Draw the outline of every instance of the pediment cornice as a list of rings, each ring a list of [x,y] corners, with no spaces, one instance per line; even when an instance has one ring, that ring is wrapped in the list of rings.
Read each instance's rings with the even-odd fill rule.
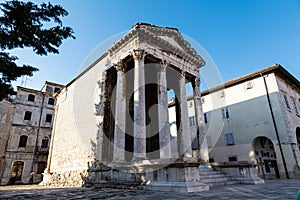
[[[205,63],[204,61],[191,46],[187,41],[185,41],[177,29],[169,28],[165,28],[142,24],[136,24],[133,29],[117,42],[110,48],[107,50],[108,54],[113,55],[122,49],[126,45],[134,40],[138,49],[139,45],[143,43],[153,47],[162,52],[166,52],[175,55],[180,58],[193,65],[199,67],[203,66]],[[171,42],[164,38],[170,38]],[[176,44],[173,43],[176,42]]]

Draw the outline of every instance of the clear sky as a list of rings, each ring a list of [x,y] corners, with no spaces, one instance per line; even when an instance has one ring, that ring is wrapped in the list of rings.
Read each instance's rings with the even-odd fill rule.
[[[12,51],[19,56],[21,63],[34,65],[40,69],[34,76],[28,78],[24,86],[36,89],[40,89],[46,80],[59,83],[66,84],[74,78],[82,68],[82,64],[91,51],[106,39],[121,32],[128,31],[137,22],[143,22],[161,26],[176,27],[182,33],[192,38],[204,47],[216,64],[224,81],[226,81],[269,66],[275,63],[279,63],[300,80],[300,0],[294,0],[167,0],[154,0],[148,1],[144,0],[109,0],[105,1],[99,0],[50,0],[51,3],[62,5],[70,14],[63,19],[65,25],[71,26],[75,31],[76,40],[68,39],[61,46],[59,55],[37,56],[31,53],[31,49]],[[44,1],[37,0],[33,2],[40,3]],[[19,81],[13,85],[18,85],[22,82]]]

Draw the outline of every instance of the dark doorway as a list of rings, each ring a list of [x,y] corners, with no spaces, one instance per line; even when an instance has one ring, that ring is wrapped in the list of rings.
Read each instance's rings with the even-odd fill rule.
[[[15,161],[12,168],[11,179],[15,181],[21,181],[23,170],[24,162],[20,161]]]
[[[272,141],[268,138],[263,136],[261,136],[254,139],[252,145],[253,143],[253,147],[258,166],[258,175],[263,178],[280,178],[277,162],[276,155]]]

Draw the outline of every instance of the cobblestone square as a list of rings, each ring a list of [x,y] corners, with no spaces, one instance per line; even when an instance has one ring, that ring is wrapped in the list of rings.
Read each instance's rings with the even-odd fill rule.
[[[100,189],[89,188],[67,187],[63,188],[47,187],[36,185],[2,186],[0,188],[0,199],[129,199],[184,199],[228,199],[232,200],[241,199],[245,200],[248,199],[278,199],[283,200],[292,199],[296,199],[296,195],[300,188],[300,179],[294,179],[292,180],[266,180],[266,184],[262,185],[244,185],[240,184],[216,187],[211,188],[210,191],[199,193],[189,193],[157,192],[137,190],[115,189],[106,188]]]

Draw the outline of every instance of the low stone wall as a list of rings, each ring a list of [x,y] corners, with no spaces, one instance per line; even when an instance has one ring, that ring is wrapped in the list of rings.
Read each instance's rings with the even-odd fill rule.
[[[44,173],[43,176],[43,180],[40,184],[40,185],[45,186],[66,186],[81,187],[85,182],[88,176],[88,172],[85,170],[79,170],[77,171],[68,171],[57,173],[59,172],[49,173]]]
[[[256,165],[248,162],[239,161],[237,162],[228,162],[214,163],[210,163],[211,167],[216,170],[220,171],[231,176],[231,179],[240,183],[245,184],[264,184],[264,180],[260,178],[257,176]]]

